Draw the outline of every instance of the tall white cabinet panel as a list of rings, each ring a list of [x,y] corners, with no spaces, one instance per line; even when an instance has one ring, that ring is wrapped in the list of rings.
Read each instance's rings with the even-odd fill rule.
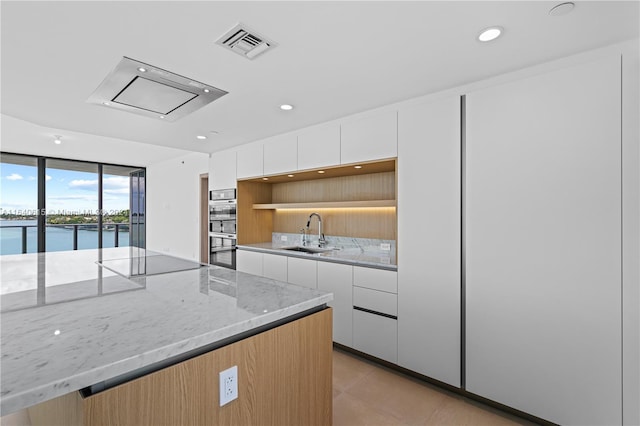
[[[236,250],[236,268],[238,271],[260,276],[264,275],[263,274],[263,255],[262,253],[243,250]]]
[[[366,117],[353,121],[344,122],[341,126],[341,164],[346,164],[379,159],[397,157],[397,113],[394,109],[389,111],[377,112]]]
[[[278,255],[263,253],[263,276],[269,278],[276,280],[287,282],[287,257]]]
[[[452,96],[399,111],[398,170],[398,364],[404,367],[454,386],[460,386],[460,217],[461,213],[460,196],[460,97]]]
[[[228,150],[211,154],[209,165],[209,190],[215,190],[236,188],[237,184],[236,179],[236,152],[233,150]]]
[[[237,150],[237,178],[239,179],[260,176],[262,176],[264,172],[263,165],[263,156],[264,148],[262,144],[248,144]]]
[[[297,162],[297,136],[288,134],[290,135],[278,136],[264,140],[264,174],[267,175],[282,173],[294,171],[298,169]]]
[[[302,259],[294,257],[289,257],[288,260],[287,270],[288,274],[288,282],[294,284],[312,288],[317,288],[317,261],[314,260]]]
[[[621,375],[621,80],[620,57],[613,57],[470,93],[467,97],[466,158],[466,385],[469,391],[554,422],[567,425],[609,425],[622,423]]]
[[[303,170],[336,165],[340,164],[340,125],[336,124],[330,124],[317,127],[304,131],[298,135],[298,169]]]
[[[327,304],[333,308],[333,341],[351,347],[352,345],[352,310],[353,306],[352,297],[352,284],[353,266],[327,262],[318,262],[317,267],[317,283],[318,289],[334,293],[334,300]]]

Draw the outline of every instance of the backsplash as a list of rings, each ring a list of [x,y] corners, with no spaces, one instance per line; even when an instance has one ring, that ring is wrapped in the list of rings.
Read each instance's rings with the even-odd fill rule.
[[[395,257],[396,249],[396,240],[359,238],[340,236],[325,235],[328,247],[335,247],[344,250],[359,250],[364,254],[379,257]],[[302,234],[298,233],[280,233],[272,232],[272,245],[277,246],[302,245]],[[310,246],[318,246],[318,234],[309,234],[308,238],[310,242]],[[380,249],[383,244],[389,244],[389,250]],[[283,242],[283,237],[286,238]]]

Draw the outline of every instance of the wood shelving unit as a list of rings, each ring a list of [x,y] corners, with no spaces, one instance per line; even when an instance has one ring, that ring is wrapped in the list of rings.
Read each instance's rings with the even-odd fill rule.
[[[334,209],[343,208],[391,207],[396,207],[396,200],[366,200],[362,201],[338,201],[316,202],[290,203],[255,204],[251,208],[259,210],[290,209],[307,209],[330,208]]]

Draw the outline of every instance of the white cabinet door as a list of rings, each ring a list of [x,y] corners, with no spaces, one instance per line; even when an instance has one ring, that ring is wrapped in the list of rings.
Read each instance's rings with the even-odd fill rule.
[[[317,267],[317,287],[321,290],[332,292],[334,296],[334,300],[327,304],[333,308],[333,340],[338,343],[351,347],[352,345],[352,310],[353,306],[352,299],[352,282],[353,266],[327,262],[318,262]]]
[[[460,97],[453,96],[398,111],[398,124],[398,298],[398,364],[402,366],[456,387],[460,386],[460,217],[461,213],[460,192]]]
[[[269,175],[295,171],[298,169],[297,162],[297,139],[296,135],[286,135],[271,138],[264,140],[264,174]]]
[[[263,254],[258,252],[249,251],[243,250],[236,250],[236,270],[242,272],[260,276],[264,275],[263,274]]]
[[[397,363],[397,320],[390,318],[354,309],[353,312],[353,347],[357,350],[393,363]]]
[[[237,178],[239,179],[259,176],[263,176],[263,152],[264,148],[262,144],[249,144],[237,150]]]
[[[313,169],[322,167],[340,165],[340,125],[334,124],[316,127],[305,131],[298,135],[298,169],[301,170]]]
[[[317,261],[314,260],[302,259],[294,257],[288,257],[288,282],[294,284],[312,288],[317,288]]]
[[[287,256],[283,256],[271,254],[263,253],[263,276],[269,278],[285,282],[287,282]]]
[[[613,425],[622,423],[621,363],[621,73],[619,55],[609,58],[474,92],[467,96],[466,165],[466,390],[559,424]]]
[[[348,164],[364,161],[397,157],[397,111],[375,112],[369,116],[352,121],[345,122],[341,126],[341,164]]]
[[[219,190],[223,189],[236,188],[237,184],[236,177],[236,150],[228,150],[211,154],[211,157],[209,163],[209,190]]]

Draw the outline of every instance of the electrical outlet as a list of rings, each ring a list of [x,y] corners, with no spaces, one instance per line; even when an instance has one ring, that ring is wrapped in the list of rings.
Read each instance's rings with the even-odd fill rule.
[[[289,238],[285,235],[281,235],[280,238],[281,242],[286,242],[288,239]]]
[[[388,243],[381,243],[380,246],[380,250],[385,251],[390,251],[390,244]]]
[[[220,407],[238,398],[238,370],[236,365],[230,368],[219,373],[219,383]]]

